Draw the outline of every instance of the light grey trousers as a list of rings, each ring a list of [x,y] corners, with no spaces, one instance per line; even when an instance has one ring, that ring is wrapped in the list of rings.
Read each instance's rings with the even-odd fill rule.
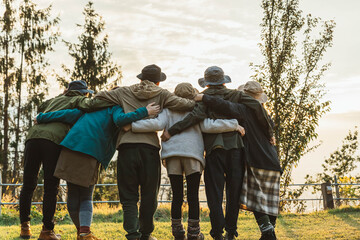
[[[88,188],[67,182],[68,191],[67,200],[67,206],[69,214],[73,222],[78,229],[82,226],[86,226],[90,227],[92,221],[93,211],[93,201],[92,201],[94,189],[95,184],[88,187]]]

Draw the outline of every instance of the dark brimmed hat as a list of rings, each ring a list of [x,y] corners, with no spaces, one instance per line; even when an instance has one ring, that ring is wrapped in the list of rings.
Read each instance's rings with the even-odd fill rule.
[[[73,91],[78,91],[84,94],[85,93],[89,93],[93,94],[95,92],[91,90],[89,90],[87,85],[85,81],[83,80],[75,80],[77,81],[73,81],[69,83],[67,91],[68,89],[68,91],[75,90]]]
[[[209,85],[221,85],[225,83],[229,83],[231,82],[231,78],[229,76],[225,75],[224,76],[224,71],[219,67],[215,66],[211,66],[206,69],[204,73],[204,78],[200,78],[198,81],[199,85],[204,88],[205,87]]]
[[[166,75],[162,72],[160,67],[154,64],[146,66],[145,66],[142,70],[141,74],[137,75],[137,79],[138,78],[142,80],[148,80],[155,83],[162,81],[163,81],[166,79]]]

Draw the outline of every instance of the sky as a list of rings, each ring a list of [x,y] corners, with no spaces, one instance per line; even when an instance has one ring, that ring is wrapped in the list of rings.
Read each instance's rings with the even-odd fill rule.
[[[248,0],[189,0],[175,1],[153,0],[94,0],[95,11],[102,16],[106,23],[106,32],[109,36],[109,42],[112,59],[123,67],[123,85],[129,85],[139,82],[136,76],[141,70],[143,66],[154,63],[160,66],[169,78],[160,85],[172,91],[179,82],[189,82],[199,89],[197,80],[202,77],[205,69],[210,66],[215,65],[221,66],[232,81],[227,87],[235,88],[249,80],[253,73],[249,65],[252,62],[256,64],[262,63],[263,59],[259,48],[262,12],[260,1]],[[320,121],[318,129],[319,137],[313,144],[322,141],[322,145],[316,150],[304,156],[299,165],[294,171],[294,182],[303,183],[305,174],[314,174],[321,171],[321,162],[340,145],[343,138],[360,123],[360,109],[357,103],[360,90],[360,67],[359,63],[360,49],[360,34],[358,30],[360,1],[356,0],[339,1],[335,0],[300,0],[300,8],[305,12],[326,20],[334,19],[336,23],[333,47],[326,52],[323,63],[331,62],[332,66],[322,79],[328,92],[324,99],[331,101],[331,111]],[[60,0],[54,1],[38,0],[37,2],[41,8],[53,4],[53,14],[60,17],[59,29],[62,34],[60,38],[75,43],[79,30],[75,25],[84,23],[82,12],[87,1]],[[68,55],[64,44],[60,41],[55,47],[55,52],[48,55],[50,66],[60,73],[61,63],[72,67],[72,60]],[[51,77],[50,97],[58,94],[59,87]]]

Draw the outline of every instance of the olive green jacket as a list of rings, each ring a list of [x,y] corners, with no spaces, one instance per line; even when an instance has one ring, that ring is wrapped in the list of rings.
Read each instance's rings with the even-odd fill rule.
[[[272,129],[266,112],[260,103],[260,102],[240,91],[229,89],[222,85],[220,86],[210,86],[202,93],[215,96],[234,102],[242,103],[254,111],[257,119],[264,128],[269,139],[272,135]],[[244,147],[241,136],[236,132],[227,132],[223,133],[215,134],[203,133],[204,143],[206,154],[210,154],[211,151],[216,148],[222,148],[226,150]],[[172,126],[168,131],[172,136],[181,132],[206,118],[219,119],[226,119],[227,117],[218,114],[206,107],[202,102],[197,103],[192,112],[188,114],[185,118]]]
[[[70,109],[77,108],[84,111],[89,112],[101,109],[107,107],[113,106],[115,104],[95,98],[91,99],[84,96],[78,91],[69,91],[66,93],[58,96],[54,98],[48,100],[41,104],[39,108],[39,112],[52,112],[65,109]],[[58,144],[62,141],[68,132],[71,126],[69,124],[58,122],[50,122],[52,123],[37,124],[33,126],[29,129],[26,141],[33,139],[46,139]]]

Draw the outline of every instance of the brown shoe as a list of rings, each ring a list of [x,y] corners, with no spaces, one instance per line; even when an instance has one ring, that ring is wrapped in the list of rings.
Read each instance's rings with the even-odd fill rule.
[[[25,222],[21,223],[21,230],[20,237],[24,239],[30,239],[32,235],[31,232],[30,225],[30,221]]]
[[[47,230],[43,225],[42,230],[38,239],[39,240],[61,240],[61,236],[59,234],[55,234],[54,230]]]
[[[82,232],[79,236],[79,240],[102,240],[98,238],[91,232],[85,234],[83,233]]]

